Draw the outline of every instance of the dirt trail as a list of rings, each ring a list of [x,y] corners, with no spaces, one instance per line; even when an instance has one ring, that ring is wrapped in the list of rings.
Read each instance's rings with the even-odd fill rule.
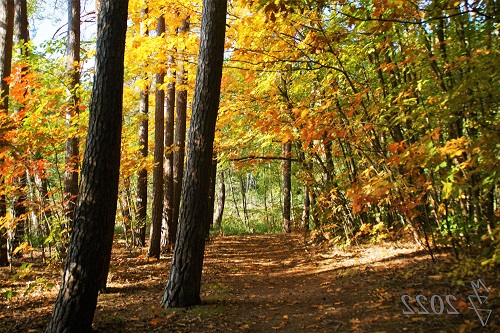
[[[187,309],[161,309],[159,303],[168,274],[171,257],[166,257],[158,261],[148,261],[138,252],[130,253],[119,245],[115,246],[111,268],[108,293],[100,295],[93,328],[98,332],[350,332],[497,332],[499,311],[498,282],[483,276],[490,289],[487,306],[494,310],[486,327],[482,326],[476,315],[467,305],[467,295],[471,293],[470,286],[452,287],[443,272],[433,265],[429,256],[413,246],[377,245],[354,247],[344,250],[308,246],[301,235],[254,235],[217,237],[207,245],[203,276],[202,295],[203,305]],[[0,299],[0,332],[40,332],[47,323],[56,292],[55,288],[49,292],[45,291],[7,301]],[[431,295],[454,295],[458,299],[452,303],[460,314],[403,315],[401,297],[404,293],[413,296],[424,294],[430,301]],[[8,286],[6,270],[0,270],[0,288]],[[47,279],[59,283],[59,275],[53,272]],[[413,301],[408,303],[417,311],[417,307]],[[439,261],[446,262],[449,258],[442,256]],[[429,301],[424,305],[430,310]]]

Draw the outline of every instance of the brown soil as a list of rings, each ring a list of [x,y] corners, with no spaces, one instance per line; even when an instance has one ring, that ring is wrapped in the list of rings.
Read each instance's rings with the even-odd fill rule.
[[[480,307],[493,310],[486,326],[482,326],[467,297],[473,293],[469,280],[463,287],[454,287],[446,274],[451,258],[447,255],[438,256],[438,264],[433,264],[428,254],[412,245],[400,244],[365,245],[339,249],[308,245],[300,235],[253,235],[216,237],[207,246],[202,291],[202,305],[186,309],[162,309],[159,304],[168,274],[171,257],[167,256],[158,261],[147,261],[142,254],[143,249],[129,251],[120,243],[115,246],[107,293],[100,295],[94,322],[95,332],[359,332],[500,332],[499,316],[500,312],[499,282],[497,276],[479,276],[486,284],[490,293],[480,289],[479,294],[490,297]],[[48,321],[57,289],[40,283],[26,296],[21,295],[30,281],[43,277],[46,283],[59,283],[60,277],[59,268],[48,269],[35,259],[31,275],[13,280],[8,268],[0,268],[0,291],[18,291],[18,295],[9,299],[0,296],[0,332],[41,332]],[[415,302],[416,295],[425,295],[429,301],[421,302],[432,314],[404,314],[401,296],[405,294],[412,298],[409,304],[416,312],[420,309]],[[432,295],[438,295],[445,301],[448,294],[459,314],[446,314],[453,309],[446,302],[443,314],[433,314],[429,303]],[[440,313],[439,300],[434,298],[436,311]]]

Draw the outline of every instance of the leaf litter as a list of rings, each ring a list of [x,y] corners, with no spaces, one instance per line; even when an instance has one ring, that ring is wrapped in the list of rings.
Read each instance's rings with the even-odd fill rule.
[[[224,236],[215,237],[207,244],[201,294],[203,304],[186,309],[163,309],[159,305],[168,275],[172,255],[163,256],[159,261],[147,260],[142,254],[144,249],[127,250],[121,241],[114,246],[107,292],[99,296],[93,327],[94,332],[343,332],[499,332],[500,299],[498,275],[472,277],[484,280],[490,292],[483,306],[493,311],[488,322],[484,328],[469,304],[468,295],[473,293],[469,285],[456,286],[447,274],[453,261],[451,255],[441,254],[434,265],[426,252],[409,243],[393,243],[371,244],[340,248],[333,248],[312,244],[299,234]],[[17,265],[12,273],[6,268],[0,268],[0,332],[42,332],[49,320],[60,281],[60,267],[43,265],[40,259],[29,258]],[[452,304],[460,314],[456,315],[433,313],[429,302],[433,295],[438,295],[444,300],[447,294],[455,296]],[[32,274],[13,281],[16,268],[27,262],[32,263]],[[38,279],[43,279],[46,286],[22,295],[28,286]],[[409,305],[416,314],[403,314],[402,295],[410,295]],[[417,295],[424,295],[429,301],[421,303],[431,314],[419,314],[420,307],[415,301]],[[439,303],[434,307],[439,312]]]

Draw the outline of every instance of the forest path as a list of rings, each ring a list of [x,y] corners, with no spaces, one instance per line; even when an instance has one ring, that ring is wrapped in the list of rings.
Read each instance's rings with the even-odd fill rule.
[[[188,309],[162,309],[159,305],[170,266],[171,256],[162,257],[160,261],[145,260],[142,250],[127,251],[122,243],[115,244],[107,293],[100,296],[94,322],[95,332],[359,332],[498,332],[499,298],[499,280],[486,279],[491,292],[487,305],[494,311],[486,327],[482,327],[475,313],[468,308],[467,297],[471,292],[469,283],[463,287],[453,287],[443,271],[450,259],[445,254],[439,258],[440,265],[434,265],[426,252],[408,244],[365,245],[339,249],[307,245],[303,236],[296,234],[226,236],[213,238],[207,245],[202,286],[202,305]],[[48,321],[56,293],[55,288],[8,300],[0,299],[0,332],[41,332]],[[447,295],[454,295],[458,299],[451,304],[461,313],[457,315],[446,314],[451,308],[445,303],[446,310],[441,315],[403,315],[401,297],[406,293],[414,299],[419,294],[426,295],[429,301],[432,295],[440,295],[444,301]],[[48,282],[59,283],[60,276],[56,268],[51,272],[35,264],[33,268],[38,277],[44,276]],[[6,287],[6,271],[2,268],[0,279]],[[432,312],[428,301],[423,304]],[[411,305],[416,311],[417,307],[412,300]]]

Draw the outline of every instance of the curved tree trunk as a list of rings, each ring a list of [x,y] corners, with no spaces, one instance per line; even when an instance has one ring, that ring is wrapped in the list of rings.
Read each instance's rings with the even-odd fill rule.
[[[213,144],[219,101],[223,59],[227,0],[204,0],[203,5],[200,45],[197,76],[193,104],[193,110],[188,141],[188,149],[186,165],[186,175],[183,179],[182,204],[180,212],[179,230],[174,252],[169,278],[161,304],[167,307],[185,307],[201,303],[200,296],[201,280],[205,243],[209,228],[209,223],[206,212],[209,206],[208,202],[213,151]]]
[[[128,0],[109,0],[102,3],[98,21],[98,29],[96,61],[96,71],[93,88],[87,139],[81,174],[82,178],[79,189],[79,195],[75,211],[72,234],[62,280],[62,285],[56,301],[47,333],[64,332],[92,332],[91,326],[96,306],[99,287],[105,273],[109,267],[113,237],[114,225],[117,205],[122,119],[123,81],[124,70],[123,66]]]

